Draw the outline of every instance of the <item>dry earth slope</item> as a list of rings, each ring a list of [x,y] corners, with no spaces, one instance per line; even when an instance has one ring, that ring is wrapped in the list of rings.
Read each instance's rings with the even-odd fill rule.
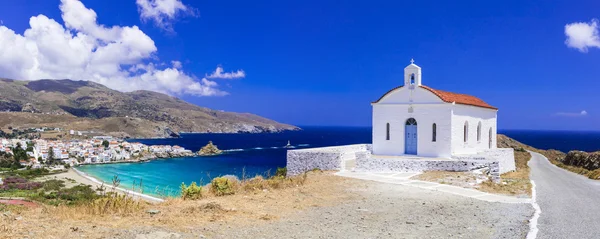
[[[58,127],[79,130],[95,130],[114,135],[134,137],[166,137],[178,132],[203,132],[236,133],[276,132],[286,130],[298,130],[295,126],[284,124],[252,114],[227,112],[214,110],[188,103],[178,98],[159,93],[146,91],[120,92],[90,81],[54,80],[23,81],[0,79],[0,124],[2,128],[9,126],[18,127],[39,126]]]

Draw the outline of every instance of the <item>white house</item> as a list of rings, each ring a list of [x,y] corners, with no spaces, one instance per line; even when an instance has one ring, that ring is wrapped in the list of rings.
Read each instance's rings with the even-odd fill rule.
[[[423,85],[421,68],[412,62],[404,70],[404,84],[389,91],[372,104],[373,125],[372,130],[373,155],[415,155],[423,157],[433,157],[450,158],[454,155],[475,154],[487,150],[496,148],[497,113],[498,109],[473,96],[439,90]]]

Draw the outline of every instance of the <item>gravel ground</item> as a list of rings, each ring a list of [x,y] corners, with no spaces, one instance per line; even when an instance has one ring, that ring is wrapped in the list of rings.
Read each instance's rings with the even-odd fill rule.
[[[527,223],[534,211],[529,204],[512,204],[492,203],[426,190],[403,186],[387,184],[373,184],[369,188],[356,192],[363,195],[364,199],[350,203],[326,208],[317,208],[299,213],[290,217],[264,225],[245,228],[238,228],[219,233],[216,237],[231,238],[382,238],[524,238],[529,228]]]
[[[39,210],[23,212],[22,219],[7,220],[14,226],[3,230],[19,236],[13,238],[50,238],[238,238],[497,238],[524,238],[528,230],[528,220],[534,214],[530,204],[514,204],[492,203],[455,195],[407,186],[344,178],[323,174],[314,176],[313,180],[303,188],[292,188],[274,193],[258,192],[254,194],[207,199],[218,203],[226,209],[236,205],[237,210],[218,214],[213,221],[210,212],[199,211],[194,214],[180,213],[190,207],[204,205],[206,201],[192,202],[181,202],[162,207],[163,212],[153,217],[141,215],[124,218],[113,216],[101,218],[89,218],[90,221],[70,221],[64,218],[60,221],[50,217]],[[209,219],[201,219],[204,215]],[[139,222],[131,224],[131,220]],[[24,225],[38,225],[33,227]]]
[[[317,207],[302,211],[285,218],[242,227],[237,226],[233,227],[223,224],[202,225],[188,234],[181,234],[145,229],[130,231],[115,235],[114,237],[150,238],[305,238],[479,238],[524,238],[528,230],[528,219],[534,214],[530,204],[515,204],[493,203],[432,191],[398,185],[375,183],[368,183],[366,187],[359,190],[353,189],[355,193],[362,195],[362,199],[330,207]]]

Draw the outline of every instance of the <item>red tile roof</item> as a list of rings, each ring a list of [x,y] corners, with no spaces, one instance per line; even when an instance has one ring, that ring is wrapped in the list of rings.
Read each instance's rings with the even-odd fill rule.
[[[455,102],[457,104],[469,105],[479,107],[493,109],[497,110],[498,108],[492,106],[488,104],[482,100],[474,96],[469,95],[450,92],[438,90],[425,86],[421,85],[419,87],[429,91],[436,95],[444,102],[451,103]],[[394,88],[387,92],[381,97],[376,101],[372,103],[377,103],[387,95],[393,91],[397,89],[404,87],[400,86]]]

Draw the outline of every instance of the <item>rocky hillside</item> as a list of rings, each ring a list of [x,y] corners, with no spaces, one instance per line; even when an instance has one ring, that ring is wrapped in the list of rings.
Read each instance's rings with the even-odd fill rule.
[[[559,167],[572,172],[583,175],[591,179],[600,180],[600,152],[586,152],[575,150],[566,153],[553,149],[545,150],[537,149],[519,142],[504,135],[498,135],[497,141],[498,143],[498,147],[508,148],[509,147],[518,150],[524,149],[533,151],[541,154],[548,158],[551,163]]]
[[[589,153],[581,151],[570,151],[564,158],[561,162],[566,165],[574,166],[583,168],[589,170],[593,170],[600,169],[600,152],[593,152]]]
[[[87,81],[56,80],[20,81],[4,79],[0,79],[0,123],[0,127],[47,126],[78,130],[97,130],[109,134],[133,137],[161,137],[172,136],[179,132],[200,132],[235,133],[276,132],[286,130],[297,130],[297,127],[276,122],[253,114],[218,111],[191,104],[177,98],[159,93],[147,91],[121,92],[110,89],[100,84]]]

